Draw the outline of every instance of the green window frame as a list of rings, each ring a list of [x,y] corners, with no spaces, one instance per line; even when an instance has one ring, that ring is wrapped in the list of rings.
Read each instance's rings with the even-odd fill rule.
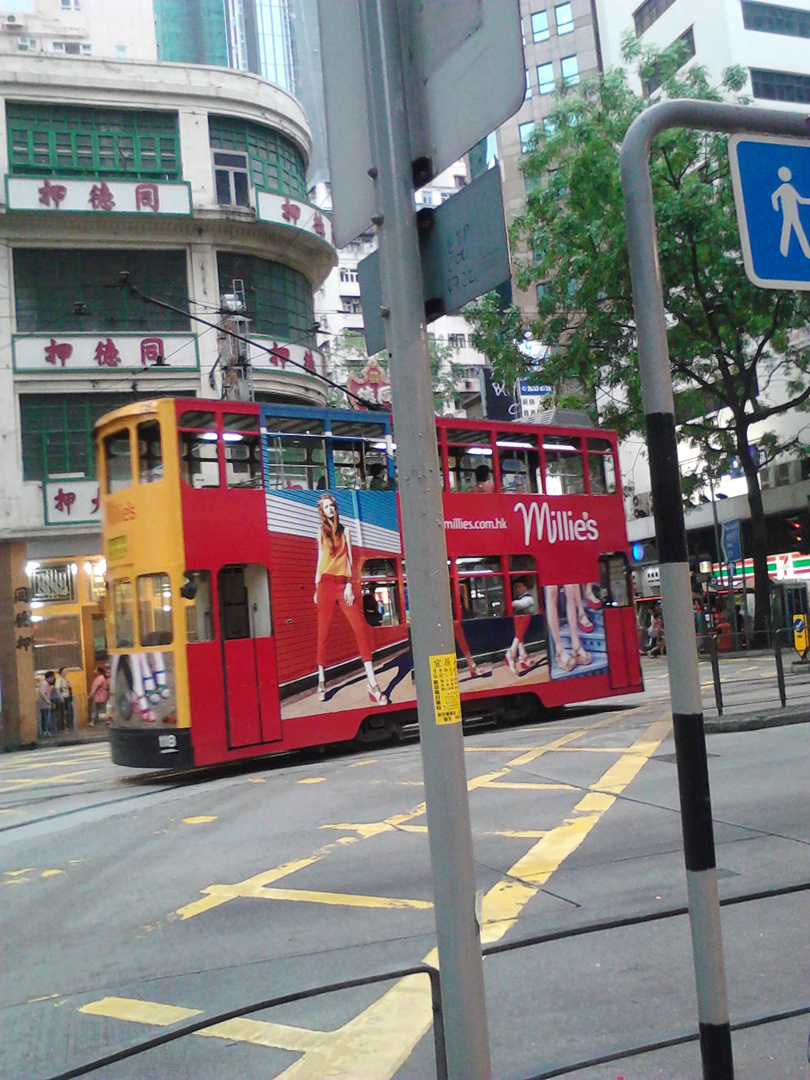
[[[158,297],[179,308],[188,308],[187,256],[184,250],[153,250],[74,248],[15,248],[13,252],[16,328],[18,333],[121,333],[190,332],[189,317],[144,302],[126,289],[116,288],[121,271],[127,270],[144,293]]]
[[[105,109],[20,102],[6,102],[10,174],[16,176],[103,177],[113,179],[178,181],[182,179],[178,118],[176,112]]]
[[[20,416],[22,443],[23,475],[24,481],[46,481],[50,476],[69,475],[78,479],[97,479],[97,470],[93,429],[97,420],[106,413],[138,398],[135,394],[92,393],[88,394],[20,394]]]
[[[271,337],[292,343],[314,347],[314,309],[311,285],[304,274],[286,265],[257,257],[219,251],[217,258],[220,288],[220,293],[231,293],[233,280],[244,281],[248,317],[250,321],[251,334]]]
[[[292,141],[273,129],[253,122],[237,118],[210,114],[209,119],[209,133],[210,145],[213,150],[223,150],[247,153],[252,183],[257,189],[279,193],[307,201],[306,164],[302,153]]]

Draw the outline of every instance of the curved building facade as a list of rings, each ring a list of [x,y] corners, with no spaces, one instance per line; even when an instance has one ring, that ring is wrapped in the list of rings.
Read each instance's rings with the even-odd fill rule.
[[[316,348],[313,294],[336,262],[328,217],[307,201],[306,172],[311,146],[303,111],[292,95],[256,76],[227,69],[37,55],[6,56],[0,78],[0,169],[4,177],[0,223],[0,432],[0,676],[3,688],[3,742],[13,746],[31,733],[33,671],[67,665],[80,708],[92,670],[105,656],[100,601],[103,590],[93,426],[99,415],[128,401],[160,395],[217,397],[246,391],[235,375],[249,348],[251,391],[260,400],[319,403],[326,400],[323,357]],[[223,332],[226,327],[250,337],[257,344],[246,347]]]

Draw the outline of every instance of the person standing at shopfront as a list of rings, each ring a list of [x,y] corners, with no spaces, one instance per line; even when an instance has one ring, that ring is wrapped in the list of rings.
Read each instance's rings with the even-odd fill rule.
[[[55,682],[54,672],[49,670],[44,673],[38,685],[39,737],[48,737],[54,734],[54,726],[53,709],[51,697]]]
[[[96,676],[91,686],[89,697],[90,713],[89,726],[94,726],[96,722],[101,722],[105,714],[109,691],[109,683],[103,667],[99,665],[96,670]]]
[[[59,722],[60,729],[67,730],[73,730],[74,724],[72,687],[65,673],[67,669],[63,666],[56,672],[55,687],[58,697],[58,708],[60,713]]]

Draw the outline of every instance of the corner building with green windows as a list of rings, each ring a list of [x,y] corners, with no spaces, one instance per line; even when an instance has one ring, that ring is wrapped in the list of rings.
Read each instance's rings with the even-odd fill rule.
[[[36,740],[35,672],[67,666],[81,724],[86,716],[86,693],[96,664],[107,658],[101,604],[104,588],[93,427],[98,416],[126,402],[163,395],[221,396],[223,371],[232,359],[233,340],[192,316],[220,325],[227,320],[259,343],[286,351],[290,364],[250,346],[252,389],[257,400],[325,404],[324,359],[316,347],[313,295],[336,261],[329,221],[307,199],[306,171],[312,144],[301,107],[287,92],[257,76],[224,68],[36,55],[5,57],[0,79],[0,168],[3,172],[0,271],[0,429],[4,463],[0,473],[0,670],[3,746],[25,745]],[[168,307],[146,302],[128,288],[129,284]]]

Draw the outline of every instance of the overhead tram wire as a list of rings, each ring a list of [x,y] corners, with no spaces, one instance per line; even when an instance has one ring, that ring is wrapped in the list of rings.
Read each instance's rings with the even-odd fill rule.
[[[330,378],[311,369],[287,356],[279,350],[272,348],[175,305],[143,293],[138,287],[131,283],[131,274],[123,270],[119,276],[118,287],[128,289],[131,296],[139,298],[145,303],[154,305],[183,316],[245,343],[306,372],[347,396],[366,411],[388,411],[385,407],[362,398]]]

